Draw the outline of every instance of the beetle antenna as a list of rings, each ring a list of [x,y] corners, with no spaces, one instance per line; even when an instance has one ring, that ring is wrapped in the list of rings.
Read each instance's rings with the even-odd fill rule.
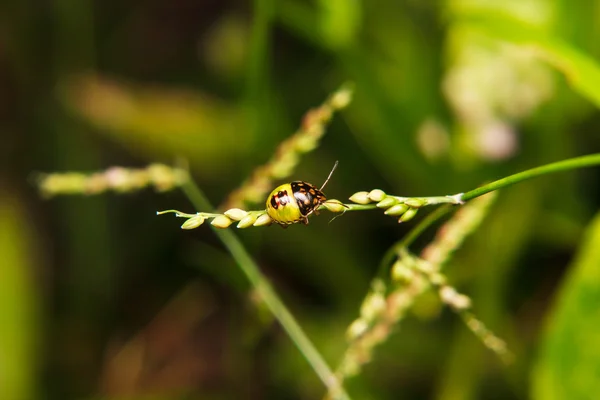
[[[319,190],[322,190],[326,185],[330,179],[333,173],[337,167],[338,166],[338,162],[337,159],[329,175]]]

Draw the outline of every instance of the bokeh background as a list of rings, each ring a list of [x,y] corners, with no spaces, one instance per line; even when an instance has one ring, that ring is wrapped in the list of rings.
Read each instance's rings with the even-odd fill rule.
[[[346,81],[354,82],[355,100],[333,120],[319,148],[304,157],[291,178],[321,184],[336,159],[341,163],[325,193],[343,200],[356,191],[377,188],[402,196],[443,195],[466,191],[484,182],[544,163],[600,151],[600,3],[586,0],[445,1],[271,0],[241,1],[195,0],[114,1],[3,0],[0,9],[0,399],[310,399],[322,397],[325,388],[286,335],[254,298],[252,288],[207,225],[185,232],[176,218],[154,215],[158,209],[195,210],[180,190],[157,194],[150,189],[121,195],[42,197],[34,185],[38,172],[103,170],[112,166],[139,167],[185,157],[199,186],[216,205],[271,156],[279,143],[297,129],[304,113]],[[487,219],[445,269],[453,285],[474,299],[475,312],[495,332],[506,339],[517,359],[507,368],[468,331],[457,316],[440,305],[434,294],[423,298],[360,376],[347,382],[352,398],[387,399],[590,399],[600,392],[600,254],[599,222],[591,223],[600,205],[600,167],[545,177],[503,190]],[[335,365],[343,354],[345,328],[353,320],[385,251],[415,224],[401,224],[375,211],[347,214],[331,223],[325,213],[303,226],[235,230],[329,363]],[[433,230],[414,245],[415,252],[432,238]]]

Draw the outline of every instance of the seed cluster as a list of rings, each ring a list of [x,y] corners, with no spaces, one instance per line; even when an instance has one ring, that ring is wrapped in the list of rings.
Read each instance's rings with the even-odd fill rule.
[[[385,210],[384,214],[396,217],[398,217],[398,223],[406,222],[415,217],[419,209],[420,208],[428,204],[427,198],[406,198],[388,195],[383,191],[379,189],[374,189],[369,192],[365,191],[358,192],[351,196],[350,200],[355,203],[364,205],[376,202],[376,207]]]
[[[118,167],[112,167],[106,170],[90,173],[72,172],[43,174],[38,176],[37,184],[44,197],[51,197],[59,195],[95,195],[109,191],[124,193],[136,191],[148,187],[153,187],[156,191],[161,192],[172,190],[181,186],[189,179],[187,171],[162,164],[152,164],[144,168],[139,169]]]

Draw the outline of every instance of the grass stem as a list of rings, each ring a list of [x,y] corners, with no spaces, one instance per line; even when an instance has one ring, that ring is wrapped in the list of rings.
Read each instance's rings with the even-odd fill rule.
[[[600,153],[588,155],[569,159],[548,164],[518,173],[509,176],[495,181],[465,193],[461,197],[461,201],[468,201],[487,193],[502,188],[533,178],[551,173],[569,170],[579,168],[600,165]]]
[[[215,233],[226,247],[242,271],[246,276],[271,312],[281,325],[325,385],[330,393],[335,393],[334,399],[351,400],[324,359],[278,296],[268,281],[261,273],[258,266],[232,231],[212,228]],[[212,209],[211,205],[204,195],[194,182],[190,178],[182,187],[185,194],[197,209]]]

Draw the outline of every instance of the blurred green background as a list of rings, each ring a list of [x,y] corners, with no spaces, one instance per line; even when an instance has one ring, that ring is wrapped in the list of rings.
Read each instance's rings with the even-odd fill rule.
[[[156,217],[155,211],[170,208],[195,211],[180,191],[41,198],[33,183],[38,172],[103,170],[111,166],[142,167],[153,162],[173,163],[177,155],[188,158],[195,179],[214,204],[220,203],[299,126],[302,115],[345,81],[355,82],[355,101],[335,118],[319,148],[304,157],[292,179],[321,184],[336,159],[341,163],[325,193],[342,201],[356,191],[377,188],[402,196],[443,195],[466,191],[486,181],[541,164],[600,151],[600,2],[587,0],[435,1],[282,0],[226,1],[213,0],[65,1],[4,0],[0,5],[0,399],[321,399],[323,386],[293,344],[266,312],[256,307],[249,284],[207,226],[183,232],[174,217]],[[445,269],[453,285],[473,298],[476,314],[509,344],[517,359],[512,366],[504,367],[434,296],[425,297],[357,379],[347,382],[354,399],[593,399],[600,391],[600,222],[593,217],[600,205],[600,167],[543,177],[505,190],[478,231]],[[343,354],[345,329],[355,316],[384,252],[411,228],[375,211],[348,214],[330,224],[327,213],[304,227],[248,229],[236,232],[329,363],[335,365]],[[431,238],[432,231],[416,244],[415,252]]]

